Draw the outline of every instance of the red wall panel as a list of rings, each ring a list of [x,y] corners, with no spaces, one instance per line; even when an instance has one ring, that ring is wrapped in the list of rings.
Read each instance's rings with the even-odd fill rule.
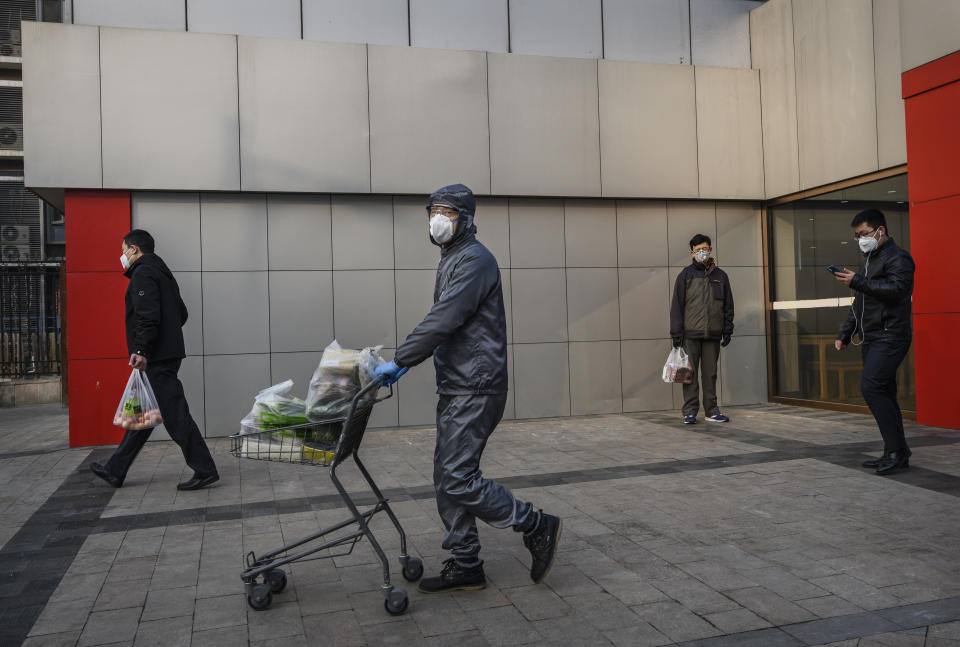
[[[130,194],[126,192],[68,190],[65,196],[67,268],[67,331],[70,446],[79,446],[116,443],[122,435],[122,430],[112,425],[113,415],[130,371],[126,361],[123,297],[127,282],[119,261],[122,238],[131,228]]]
[[[67,272],[105,272],[122,271],[119,261],[123,236],[131,230],[130,192],[68,190],[65,197],[66,268]]]
[[[954,429],[958,428],[957,409],[957,389],[954,368],[960,364],[960,345],[957,341],[957,332],[960,328],[960,313],[938,313],[914,315],[914,356],[916,379],[917,422],[921,424]]]
[[[959,164],[957,159],[960,143],[960,82],[956,82],[910,98],[905,103],[909,191],[911,203],[915,203],[960,194]]]
[[[94,272],[67,273],[68,359],[128,358],[125,339],[124,316],[124,295],[128,282],[118,264],[118,270],[110,273]]]
[[[70,393],[69,412],[69,438],[71,447],[118,443],[124,433],[123,429],[111,424],[131,370],[124,359],[80,360],[71,359],[68,365],[68,377]]]
[[[952,296],[960,293],[957,286],[955,262],[948,250],[950,246],[948,238],[960,225],[956,215],[960,213],[960,196],[912,205],[910,211],[910,233],[911,253],[917,265],[913,298],[913,313],[960,312],[960,303]]]
[[[960,50],[930,62],[917,68],[908,71],[902,74],[902,98],[906,99],[960,79]]]

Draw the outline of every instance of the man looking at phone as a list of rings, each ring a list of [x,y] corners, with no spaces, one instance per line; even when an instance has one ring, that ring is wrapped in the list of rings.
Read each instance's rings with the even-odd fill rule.
[[[915,265],[910,254],[898,246],[890,236],[883,212],[871,209],[857,213],[851,224],[865,260],[860,273],[845,269],[833,272],[838,281],[854,290],[856,294],[850,313],[834,345],[839,352],[851,343],[853,335],[859,333],[863,363],[861,392],[876,420],[884,442],[883,455],[878,459],[865,461],[862,466],[875,469],[877,474],[886,475],[908,467],[911,452],[906,443],[901,412],[896,398],[897,390],[896,373],[909,349],[912,339],[912,296]]]

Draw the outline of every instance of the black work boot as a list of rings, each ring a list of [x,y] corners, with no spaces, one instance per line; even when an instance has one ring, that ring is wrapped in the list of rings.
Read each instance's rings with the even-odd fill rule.
[[[420,579],[419,590],[424,593],[435,593],[462,590],[477,590],[484,589],[486,585],[485,575],[481,561],[474,567],[466,567],[458,563],[455,558],[450,558],[444,561],[444,566],[439,576]]]
[[[875,472],[880,475],[887,475],[909,467],[909,458],[913,453],[908,449],[903,449],[898,451],[892,452],[886,457],[879,462]]]
[[[890,452],[884,452],[879,458],[866,460],[861,464],[865,468],[875,469],[890,456]]]
[[[555,516],[539,511],[540,519],[536,529],[524,534],[523,539],[524,544],[530,552],[532,557],[530,576],[534,583],[540,583],[548,574],[554,560],[562,529],[562,520]]]

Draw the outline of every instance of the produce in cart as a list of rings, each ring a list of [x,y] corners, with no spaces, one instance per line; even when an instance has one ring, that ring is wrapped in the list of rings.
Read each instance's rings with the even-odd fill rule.
[[[343,349],[335,339],[324,351],[319,364],[311,379],[306,400],[306,416],[313,421],[322,421],[345,417],[348,412],[352,398],[373,379],[376,366],[384,361],[380,355],[382,346],[364,348],[360,350]],[[362,405],[372,404],[374,394],[366,397]]]
[[[261,391],[255,396],[253,408],[242,420],[241,424],[246,434],[258,431],[291,427],[308,423],[306,415],[304,401],[290,394],[295,383],[291,380],[287,380]]]

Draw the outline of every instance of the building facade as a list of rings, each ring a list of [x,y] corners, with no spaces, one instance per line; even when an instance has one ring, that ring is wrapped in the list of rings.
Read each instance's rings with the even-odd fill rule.
[[[673,409],[680,404],[677,389],[658,380],[669,347],[668,312],[673,279],[689,258],[687,240],[698,232],[713,237],[719,263],[730,274],[737,305],[736,336],[722,358],[720,388],[722,404],[758,403],[775,397],[844,403],[854,377],[820,357],[816,322],[843,312],[842,297],[806,280],[809,242],[849,240],[848,212],[862,200],[888,202],[902,232],[915,233],[901,194],[873,194],[907,173],[907,138],[899,80],[909,49],[901,42],[915,11],[892,0],[675,0],[429,0],[237,2],[73,0],[67,25],[23,23],[26,185],[66,212],[71,443],[110,442],[117,435],[108,422],[125,377],[121,303],[125,283],[116,261],[120,238],[131,227],[147,228],[177,276],[191,313],[182,376],[197,418],[208,436],[232,434],[256,390],[291,377],[303,390],[324,346],[336,337],[343,345],[384,345],[387,357],[428,308],[438,253],[426,238],[425,196],[438,186],[463,181],[479,195],[478,232],[500,261],[508,310],[511,392],[507,417],[528,418]],[[397,398],[377,410],[375,425],[429,424],[435,403],[432,368],[427,362],[397,384]],[[802,201],[823,196],[813,229],[797,226]],[[860,198],[842,195],[860,185]]]

